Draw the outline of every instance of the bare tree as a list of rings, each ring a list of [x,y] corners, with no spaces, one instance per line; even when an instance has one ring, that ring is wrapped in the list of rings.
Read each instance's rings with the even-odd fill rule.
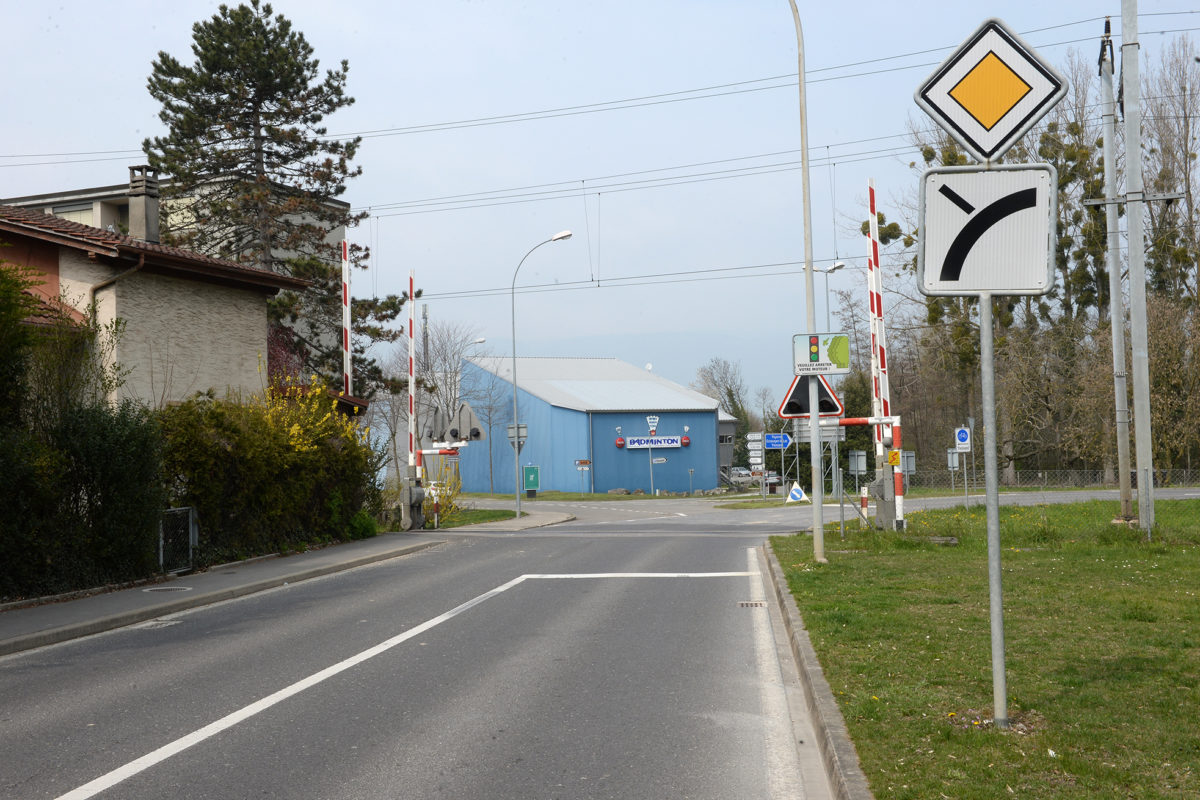
[[[743,415],[746,401],[746,389],[739,364],[715,357],[698,369],[696,378],[691,385],[692,389],[718,401],[722,410],[736,416]]]
[[[717,400],[720,408],[738,420],[735,431],[734,450],[734,464],[745,464],[747,455],[746,451],[745,434],[749,428],[750,415],[746,408],[747,392],[741,373],[739,364],[714,356],[709,362],[698,369],[696,378],[690,388],[704,395]]]
[[[762,386],[755,392],[754,398],[761,413],[759,421],[759,429],[767,431],[779,428],[781,422],[774,410],[775,397],[770,387]]]
[[[850,335],[853,370],[861,372],[868,372],[870,367],[870,353],[869,308],[865,298],[853,290],[835,290],[838,307],[835,314],[842,329]]]
[[[388,484],[391,489],[392,478],[407,461],[408,401],[408,356],[407,351],[396,350],[383,364],[383,374],[388,380],[384,382],[385,390],[379,392],[370,404],[367,421],[372,430],[383,435],[388,461]],[[388,389],[395,386],[394,392]]]
[[[1151,290],[1175,297],[1189,297],[1193,303],[1200,302],[1200,280],[1196,265],[1200,257],[1197,224],[1200,213],[1194,193],[1197,164],[1196,152],[1200,147],[1200,79],[1193,60],[1194,45],[1186,35],[1181,35],[1162,49],[1159,66],[1147,70],[1144,82],[1145,122],[1145,171],[1147,192],[1183,193],[1181,201],[1169,203],[1148,203],[1148,237],[1147,264]]]
[[[462,362],[475,345],[483,343],[476,328],[462,323],[435,320],[422,328],[418,360],[424,385],[418,396],[419,433],[427,440],[445,435],[445,430],[437,430],[437,422],[444,424],[455,415],[462,403]]]
[[[418,427],[416,441],[418,447],[426,446],[447,432],[438,428],[452,417],[461,404],[461,364],[468,350],[479,341],[474,329],[457,323],[433,321],[423,333],[418,342],[415,368]],[[396,469],[407,463],[408,407],[408,350],[396,349],[384,363],[385,390],[378,393],[370,407],[370,425],[384,435],[391,468]],[[389,386],[396,387],[394,391],[386,391]]]
[[[461,390],[463,399],[468,403],[486,430],[486,440],[488,452],[488,465],[489,493],[494,493],[493,456],[493,444],[496,428],[510,420],[511,410],[509,384],[487,370],[481,368],[468,370],[463,376]]]

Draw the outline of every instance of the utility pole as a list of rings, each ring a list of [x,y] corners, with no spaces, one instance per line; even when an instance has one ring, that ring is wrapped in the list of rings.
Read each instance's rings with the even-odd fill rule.
[[[1153,464],[1152,460],[1146,286],[1144,255],[1144,190],[1142,170],[1139,53],[1136,0],[1122,0],[1122,86],[1125,114],[1128,249],[1131,301],[1130,310],[1134,397],[1134,422],[1137,477],[1139,526],[1149,539],[1154,522]]]

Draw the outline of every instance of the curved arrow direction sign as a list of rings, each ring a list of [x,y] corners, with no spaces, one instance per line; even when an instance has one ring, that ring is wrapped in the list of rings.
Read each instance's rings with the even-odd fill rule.
[[[948,168],[926,171],[921,182],[918,263],[919,286],[924,294],[956,296],[986,294],[1040,295],[1054,287],[1052,239],[1052,222],[1055,216],[1057,176],[1052,165],[1036,164],[978,168]]]

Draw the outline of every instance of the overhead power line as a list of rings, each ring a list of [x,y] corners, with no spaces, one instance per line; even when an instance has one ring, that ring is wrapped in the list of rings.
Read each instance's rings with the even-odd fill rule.
[[[327,139],[343,139],[356,137],[373,138],[547,119],[564,116],[595,113],[768,90],[792,88],[796,86],[795,75],[786,74],[768,77],[595,103],[437,123],[368,130],[332,135]],[[119,160],[141,153],[140,149],[121,150],[79,151],[60,153],[0,154],[0,159],[27,158],[58,158],[67,160],[5,164],[0,167],[44,166],[98,161]],[[890,63],[950,50],[956,45],[939,47],[808,70],[810,76],[875,64]],[[937,62],[904,65],[885,69],[815,78],[807,81],[812,84],[863,77],[900,70],[936,67]],[[1027,35],[1103,21],[1104,17],[1095,17],[1026,31],[1022,35]],[[1093,41],[1096,36],[1044,44],[1039,47],[1048,48]],[[1142,17],[1194,15],[1200,11],[1155,12],[1138,15]],[[1193,31],[1197,28],[1177,28],[1157,31],[1142,31],[1143,36]],[[106,158],[74,158],[78,156],[110,156]]]

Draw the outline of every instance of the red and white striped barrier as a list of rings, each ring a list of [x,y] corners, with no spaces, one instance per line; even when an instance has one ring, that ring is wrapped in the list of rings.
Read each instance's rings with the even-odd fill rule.
[[[408,437],[409,441],[408,464],[412,473],[420,480],[421,472],[419,461],[417,460],[415,434],[417,427],[415,404],[415,278],[414,271],[410,270],[408,301],[409,309],[408,334],[409,346],[408,371]]]
[[[873,179],[868,181],[869,219],[868,290],[870,311],[871,361],[873,384],[873,415],[879,417],[891,416],[886,338],[883,314],[882,288],[877,209]],[[883,458],[885,431],[883,427],[876,427],[876,457]]]
[[[352,396],[352,374],[350,284],[351,280],[348,247],[348,240],[343,240],[341,244],[342,274],[342,333],[343,367],[344,378],[343,383],[343,391],[346,396]]]

